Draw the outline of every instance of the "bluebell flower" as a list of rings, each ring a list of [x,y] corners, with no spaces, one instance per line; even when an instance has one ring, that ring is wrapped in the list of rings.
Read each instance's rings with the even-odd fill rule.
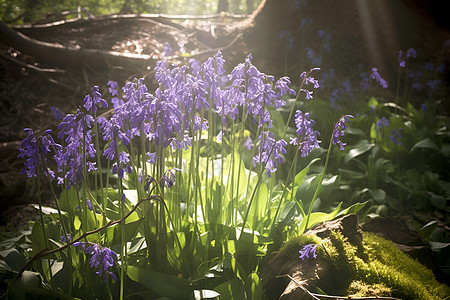
[[[254,145],[252,140],[250,136],[247,136],[244,140],[244,146],[247,150],[251,150],[252,149]]]
[[[316,252],[317,245],[315,244],[308,244],[304,246],[303,246],[302,250],[299,250],[299,254],[300,254],[299,258],[303,261],[307,258],[315,258],[317,257]]]
[[[434,70],[434,64],[430,62],[428,62],[424,65],[424,69],[428,71],[433,72]]]
[[[96,150],[94,146],[92,133],[91,130],[94,119],[91,115],[83,113],[78,109],[76,114],[68,114],[58,126],[59,131],[58,138],[64,139],[66,144],[64,149],[60,149],[54,157],[57,163],[58,171],[61,172],[65,166],[69,166],[65,173],[65,178],[68,184],[67,188],[80,181],[83,168],[87,168],[87,173],[96,170],[96,163],[89,160],[95,158]],[[62,183],[64,181],[58,181]]]
[[[402,133],[402,129],[400,128],[396,129],[398,130],[393,130],[392,133],[391,137],[390,135],[390,140],[396,145],[403,145],[403,144],[399,139],[403,137],[401,133]]]
[[[309,72],[303,72],[300,76],[300,77],[302,80],[302,87],[304,83],[305,85],[309,85],[307,84],[312,83],[315,89],[320,87],[318,80],[315,79],[311,76],[309,75],[314,71],[318,71],[321,69],[317,67],[316,68],[312,68]],[[314,98],[312,96],[313,91],[310,91],[306,89],[303,88],[299,91],[306,93],[306,99],[310,99]]]
[[[149,190],[149,188],[151,183],[155,183],[156,181],[152,176],[148,175],[145,181],[144,189],[147,193]]]
[[[55,176],[53,170],[46,169],[47,156],[51,151],[54,147],[56,151],[60,151],[62,149],[61,145],[55,143],[50,133],[53,131],[47,129],[42,136],[36,138],[35,132],[29,128],[25,128],[23,131],[27,133],[27,137],[21,142],[19,149],[19,153],[18,157],[26,159],[24,167],[22,170],[22,174],[27,176],[29,178],[33,177],[37,177],[37,173],[41,167],[44,171],[44,174],[53,180]]]
[[[287,153],[284,147],[288,144],[282,139],[277,141],[273,133],[269,131],[263,131],[258,138],[259,142],[258,148],[258,152],[253,158],[253,162],[254,166],[263,165],[267,171],[268,176],[271,177],[272,173],[276,172],[278,165],[284,162],[282,155]]]
[[[351,91],[351,84],[350,80],[344,80],[342,83],[342,85],[347,94],[349,98],[353,98],[353,95]]]
[[[426,81],[426,85],[433,91],[437,89],[441,84],[441,81],[437,79],[435,80],[428,80]]]
[[[181,170],[177,168],[173,168],[166,171],[163,176],[162,181],[169,190],[175,183],[175,171],[181,171]]]
[[[324,39],[323,40],[323,46],[322,46],[325,51],[329,52],[331,51],[330,46],[331,35],[323,30],[318,30],[319,39],[320,38]]]
[[[289,30],[281,30],[278,35],[278,38],[281,39],[286,39],[288,47],[289,48],[293,48],[294,44],[294,38]]]
[[[300,23],[299,28],[301,30],[307,26],[312,24],[312,19],[308,17],[306,18],[302,18]]]
[[[63,113],[59,108],[52,106],[51,105],[50,110],[52,113],[55,119],[56,120],[60,120],[64,118],[64,114]]]
[[[99,91],[99,87],[98,86],[94,86],[91,90],[90,94],[86,95],[83,101],[84,102],[84,106],[87,110],[87,111],[95,113],[97,110],[97,104],[101,104],[103,108],[107,108],[108,106],[107,102],[103,99]]]
[[[330,105],[333,109],[337,109],[338,107],[338,102],[340,102],[342,98],[343,93],[343,89],[340,87],[334,88],[330,95]]]
[[[421,110],[425,112],[428,111],[428,107],[426,103],[422,103],[421,106]]]
[[[118,91],[118,85],[116,81],[108,81],[107,85],[109,86],[108,90],[112,97],[111,100],[111,102],[113,106],[113,108],[116,108],[124,104],[124,100],[118,97],[119,96]]]
[[[339,136],[340,137],[344,136],[344,130],[349,127],[344,123],[349,122],[349,118],[355,118],[351,115],[343,115],[338,121],[335,125],[333,131],[333,138],[332,140],[333,144],[340,144],[340,149],[341,151],[344,150],[344,146],[347,144],[339,140]]]
[[[417,53],[415,49],[413,48],[409,48],[406,53],[406,57],[409,58],[409,57],[416,58],[417,58]]]
[[[90,211],[92,211],[93,210],[91,201],[88,199],[86,199],[87,206]],[[79,209],[79,207],[77,204],[76,209]]]
[[[378,121],[376,123],[376,127],[379,129],[381,129],[384,125],[385,127],[389,126],[389,120],[384,117],[383,117]]]
[[[66,234],[68,235],[62,235],[60,239],[61,242],[63,243],[67,243],[72,241],[72,238],[70,233]]]
[[[297,145],[299,150],[301,150],[301,156],[305,157],[315,148],[319,148],[320,141],[317,140],[319,133],[318,131],[314,131],[312,127],[315,125],[315,121],[311,119],[309,113],[304,114],[299,110],[297,110],[295,120],[297,131],[297,137],[291,139],[290,144]]]
[[[399,60],[399,65],[401,68],[405,68],[406,66],[406,62],[404,58],[403,57],[403,51],[401,50],[399,50],[399,56],[398,54]]]
[[[72,245],[79,248],[80,248],[88,255],[90,256],[89,264],[90,268],[94,270],[96,274],[103,278],[106,283],[109,274],[111,276],[115,283],[117,280],[117,278],[111,270],[116,263],[117,259],[117,254],[113,251],[107,247],[103,247],[97,244],[88,242],[77,242]]]
[[[164,45],[163,52],[163,59],[165,60],[169,57],[171,56],[173,51],[169,43],[167,41]]]
[[[372,67],[372,72],[370,76],[370,78],[376,80],[383,88],[387,88],[388,86],[388,82],[382,78],[378,72],[378,69],[374,67],[373,69]]]
[[[360,73],[361,80],[360,83],[360,88],[361,92],[367,91],[368,90],[370,86],[369,81],[369,77],[367,73],[365,72],[361,72],[363,73]]]

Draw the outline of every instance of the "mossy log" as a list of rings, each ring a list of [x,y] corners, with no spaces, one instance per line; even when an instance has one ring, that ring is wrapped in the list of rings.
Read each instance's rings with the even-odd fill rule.
[[[267,295],[271,299],[311,299],[309,292],[313,293],[340,296],[365,297],[388,297],[406,299],[444,299],[450,295],[450,288],[437,282],[432,271],[401,251],[391,242],[373,234],[361,231],[354,215],[349,215],[338,220],[327,223],[306,235],[290,239],[271,260],[266,267],[262,270],[261,275]],[[304,246],[312,243],[317,244],[316,258],[309,258],[303,261],[299,258],[299,252]]]

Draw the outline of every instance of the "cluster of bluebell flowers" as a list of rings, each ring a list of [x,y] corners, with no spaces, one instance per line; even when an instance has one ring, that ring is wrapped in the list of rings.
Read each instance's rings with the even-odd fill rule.
[[[47,155],[53,150],[50,148],[55,148],[56,151],[60,151],[62,147],[56,143],[50,134],[52,131],[47,129],[41,137],[37,137],[34,131],[28,127],[23,130],[28,136],[21,142],[19,150],[20,154],[17,157],[26,159],[24,169],[23,167],[22,174],[24,175],[26,174],[29,178],[33,177],[37,177],[37,173],[41,169],[43,169],[45,175],[52,179],[55,177],[55,172],[47,168]]]
[[[111,270],[114,266],[117,260],[117,254],[109,248],[100,246],[100,245],[94,243],[84,242],[74,242],[73,246],[80,248],[88,255],[90,256],[89,264],[91,269],[95,270],[98,275],[104,279],[106,282],[109,274],[116,283],[117,278]]]
[[[108,107],[108,103],[103,99],[98,86],[94,86],[84,100],[84,105],[71,114],[67,114],[60,123],[58,137],[63,142],[64,147],[54,142],[48,130],[38,139],[32,129],[24,129],[28,136],[22,143],[19,156],[26,159],[24,173],[29,177],[35,177],[40,167],[45,167],[45,172],[52,180],[56,173],[46,168],[46,161],[52,147],[56,150],[53,157],[56,162],[59,184],[77,188],[89,172],[97,171],[100,154],[111,162],[111,172],[121,178],[135,171],[146,191],[156,179],[137,167],[129,152],[130,144],[136,138],[145,139],[146,143],[151,144],[146,153],[139,153],[151,164],[157,163],[165,148],[176,150],[186,150],[190,148],[199,131],[211,129],[206,116],[210,113],[216,113],[223,129],[239,117],[252,121],[258,133],[254,138],[247,136],[240,141],[245,148],[254,152],[253,161],[254,167],[259,166],[270,177],[284,161],[284,157],[288,145],[283,136],[278,136],[274,133],[271,112],[287,104],[283,97],[298,96],[296,92],[290,88],[291,83],[289,77],[283,77],[277,80],[272,76],[261,72],[252,64],[252,56],[248,55],[244,62],[237,65],[228,75],[225,69],[223,55],[219,52],[203,63],[191,59],[188,65],[169,67],[166,61],[156,63],[155,72],[157,87],[152,95],[148,90],[142,78],[126,83],[122,89],[123,96],[119,97],[118,84],[114,81],[108,81],[108,90],[112,98],[114,113],[109,119],[97,116],[98,111]],[[290,144],[297,146],[303,157],[319,146],[319,132],[313,129],[315,122],[308,113],[298,110],[295,115],[296,136],[291,138]],[[117,280],[111,270],[117,259],[117,254],[108,248],[95,243],[77,242],[72,245],[82,248],[90,257],[90,267],[94,269],[98,275],[106,279],[108,275]],[[319,82],[310,74],[320,68],[314,68],[300,76],[302,80],[300,92],[304,94],[306,99],[312,99],[313,89],[319,88]],[[342,117],[336,125],[333,137],[333,143],[340,143],[342,149],[344,144],[337,139],[344,134],[345,124],[351,116],[347,115]],[[170,188],[175,182],[175,168],[164,173],[161,179],[166,188]],[[89,210],[93,210],[93,204],[98,205],[94,198],[85,199]],[[306,257],[315,256],[315,247],[305,249]],[[105,144],[102,149],[94,145],[100,136]],[[219,137],[223,136],[225,132],[219,131]],[[63,241],[70,241],[70,234]],[[122,202],[125,197],[122,192]]]

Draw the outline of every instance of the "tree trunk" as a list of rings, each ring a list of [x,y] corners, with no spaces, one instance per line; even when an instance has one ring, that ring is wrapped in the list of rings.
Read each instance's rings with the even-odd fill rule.
[[[229,8],[228,0],[218,0],[218,7],[217,11],[218,13],[222,12],[226,12],[230,9]]]

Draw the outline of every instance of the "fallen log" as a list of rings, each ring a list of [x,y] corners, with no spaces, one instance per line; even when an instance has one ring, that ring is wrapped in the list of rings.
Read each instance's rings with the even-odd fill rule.
[[[58,44],[45,42],[33,39],[8,27],[2,22],[0,22],[0,34],[2,42],[18,50],[23,53],[33,56],[37,61],[41,63],[64,68],[67,67],[74,67],[86,65],[96,69],[106,69],[111,66],[120,66],[129,69],[137,69],[144,68],[149,65],[154,65],[154,61],[150,55],[143,55],[127,53],[123,53],[112,51],[106,51],[94,49],[88,49],[77,47],[69,47]]]

